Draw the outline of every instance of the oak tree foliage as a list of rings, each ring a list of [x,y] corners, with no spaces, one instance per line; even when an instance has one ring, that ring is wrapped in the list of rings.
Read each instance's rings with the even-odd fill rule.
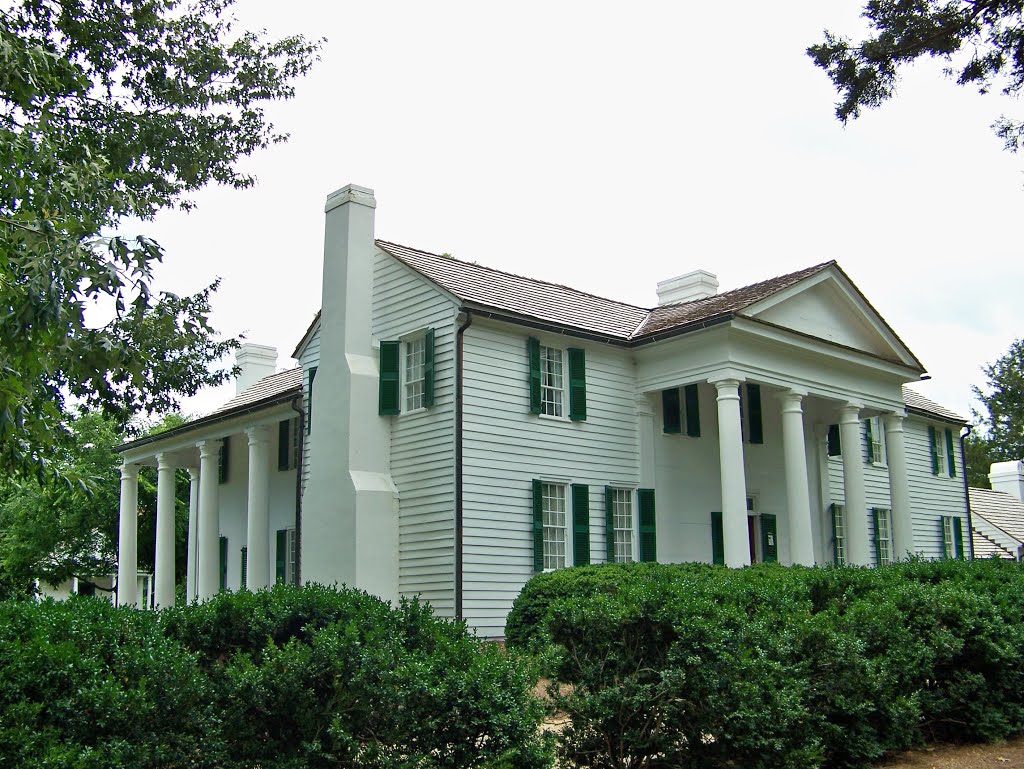
[[[163,257],[159,245],[146,237],[128,238],[117,234],[126,219],[149,221],[161,208],[190,208],[189,194],[212,182],[245,189],[255,180],[237,167],[239,159],[285,138],[266,117],[266,104],[293,96],[293,83],[315,62],[320,43],[296,35],[273,40],[264,32],[238,29],[230,14],[233,0],[21,0],[0,5],[0,473],[52,477],[51,455],[68,435],[68,396],[94,406],[124,425],[133,413],[165,410],[205,385],[221,383],[231,372],[209,368],[237,344],[219,339],[207,322],[212,286],[189,298],[154,291],[153,265]]]
[[[877,107],[894,94],[901,70],[921,57],[939,58],[949,63],[945,71],[960,85],[974,87],[982,93],[996,91],[1016,97],[1024,87],[1024,0],[869,0],[862,11],[871,31],[864,39],[856,42],[829,31],[824,31],[824,41],[808,47],[807,53],[817,65],[826,71],[839,93],[836,115],[844,123],[859,116],[863,108]],[[1009,150],[1018,151],[1024,138],[1024,122],[1003,116],[994,121],[993,128]]]
[[[988,487],[989,463],[1024,459],[1024,339],[1018,339],[1012,343],[1006,352],[992,363],[982,367],[986,382],[980,387],[972,387],[974,394],[982,406],[981,410],[974,410],[974,417],[980,428],[980,434],[972,437],[975,445],[977,471],[975,479],[968,476],[972,486]]]

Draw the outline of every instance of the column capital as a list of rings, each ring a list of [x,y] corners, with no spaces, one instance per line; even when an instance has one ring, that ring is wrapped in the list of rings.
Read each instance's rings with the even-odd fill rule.
[[[138,464],[132,463],[123,463],[120,469],[121,471],[121,476],[122,480],[133,479],[137,479],[140,467]]]
[[[271,439],[269,425],[258,425],[244,429],[248,438],[248,442],[250,446],[259,443],[269,443]]]
[[[743,380],[738,378],[726,378],[714,380],[709,378],[709,382],[715,386],[718,392],[718,399],[739,399],[739,386]]]
[[[861,405],[853,402],[847,402],[840,410],[840,423],[855,423],[860,421],[860,415]]]
[[[199,467],[189,466],[183,469],[186,469],[192,482],[197,482],[199,478]]]
[[[172,464],[169,456],[165,452],[161,452],[156,455],[157,465],[158,471],[168,469],[175,470],[176,466]]]
[[[202,441],[197,442],[196,446],[200,449],[200,458],[209,458],[217,456],[223,439],[207,439]]]
[[[885,414],[883,418],[884,418],[885,429],[887,433],[891,432],[902,431],[905,414],[894,412],[893,413]]]
[[[790,389],[776,394],[783,405],[782,408],[783,413],[790,412],[798,412],[802,413],[802,400],[809,393],[796,389]]]

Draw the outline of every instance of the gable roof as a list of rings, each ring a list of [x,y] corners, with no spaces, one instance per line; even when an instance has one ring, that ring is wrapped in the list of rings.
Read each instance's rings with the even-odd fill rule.
[[[1020,542],[1024,542],[1024,503],[1009,493],[979,488],[969,488],[969,500],[972,513],[982,518]]]
[[[903,401],[909,412],[915,412],[929,416],[937,417],[941,420],[963,425],[968,424],[968,420],[954,412],[928,399],[907,385],[903,385]]]
[[[632,345],[653,341],[665,335],[675,334],[729,320],[742,311],[821,272],[832,270],[844,280],[900,345],[918,370],[924,372],[923,366],[833,260],[702,299],[648,308],[608,299],[557,284],[531,278],[377,239],[376,246],[469,306],[497,312],[511,319],[517,318],[574,330],[619,344]]]

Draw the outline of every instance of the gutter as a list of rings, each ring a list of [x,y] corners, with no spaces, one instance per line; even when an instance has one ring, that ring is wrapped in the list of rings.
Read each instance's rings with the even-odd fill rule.
[[[464,403],[464,332],[472,325],[473,316],[470,310],[464,307],[460,311],[465,315],[465,319],[457,329],[456,342],[456,370],[455,375],[456,383],[455,404],[456,410],[455,435],[455,619],[460,622],[463,618],[463,425]]]
[[[961,460],[963,468],[963,481],[967,516],[970,557],[973,561],[975,557],[973,538],[973,523],[968,481],[965,449],[964,444],[967,437],[972,431],[972,424],[965,425],[966,430],[960,434],[960,438]]]
[[[291,399],[291,407],[298,415],[298,428],[300,432],[296,462],[295,515],[295,537],[296,541],[295,564],[295,583],[301,586],[302,542],[302,488],[304,453],[304,442],[306,426],[305,413],[302,407],[303,395],[301,391]]]

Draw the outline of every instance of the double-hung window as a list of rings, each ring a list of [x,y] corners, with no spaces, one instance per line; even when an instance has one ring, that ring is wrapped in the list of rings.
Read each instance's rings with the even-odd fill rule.
[[[845,507],[841,504],[832,504],[833,539],[834,561],[835,565],[845,565],[847,562],[847,548]]]
[[[610,537],[608,552],[608,561],[617,563],[630,562],[636,560],[634,543],[635,531],[635,520],[632,489],[610,487],[606,490],[609,520],[606,534]]]
[[[892,538],[891,510],[883,508],[872,509],[874,524],[876,563],[879,567],[892,563],[894,559],[894,550]]]
[[[567,525],[566,488],[564,484],[543,482],[541,490],[542,498],[543,554],[543,570],[559,569],[567,565]]]
[[[963,538],[963,529],[961,517],[943,516],[941,518],[943,545],[943,557],[948,558],[965,558]]]
[[[549,416],[562,417],[564,410],[564,399],[565,393],[563,367],[563,353],[561,349],[541,345],[540,349],[541,361],[541,413]]]
[[[884,465],[886,461],[885,457],[884,428],[881,418],[877,416],[865,420],[867,456],[868,461],[873,464]]]
[[[405,411],[411,411],[423,408],[424,402],[425,338],[421,336],[406,342],[404,354],[404,389]]]
[[[941,476],[956,477],[956,464],[953,432],[948,429],[941,429],[929,425],[928,431],[933,475]]]
[[[275,581],[279,583],[292,584],[297,583],[297,554],[298,544],[295,527],[276,530],[275,563]]]

